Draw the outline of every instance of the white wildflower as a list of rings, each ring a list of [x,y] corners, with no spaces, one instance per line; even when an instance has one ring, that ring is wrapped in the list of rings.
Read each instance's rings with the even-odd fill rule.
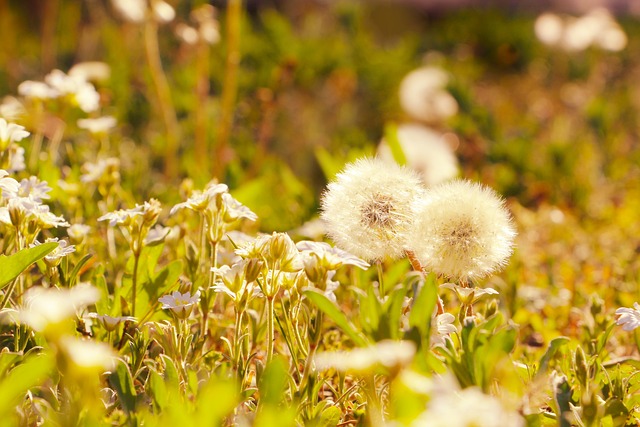
[[[26,111],[24,105],[16,98],[12,96],[6,96],[0,105],[0,117],[1,117],[9,121],[15,120],[26,115]]]
[[[171,5],[167,3],[162,0],[151,1],[151,5],[154,17],[158,22],[163,23],[167,23],[172,21],[175,17],[175,11]]]
[[[94,313],[90,313],[86,316],[92,319],[96,319],[99,324],[108,332],[114,332],[121,323],[129,321],[130,322],[135,322],[138,320],[136,318],[129,316],[124,316],[114,317],[109,315],[103,314]]]
[[[180,319],[186,319],[191,313],[196,304],[200,301],[200,291],[198,290],[193,296],[189,291],[183,294],[178,291],[174,291],[172,294],[161,297],[157,300],[162,304],[162,309],[168,309]]]
[[[147,0],[112,0],[111,2],[114,8],[123,18],[131,22],[138,23],[144,22],[146,17],[147,9]]]
[[[30,134],[23,126],[12,123],[7,122],[4,118],[0,118],[0,147],[6,148],[10,142],[16,142],[20,141],[26,137],[30,135]]]
[[[9,174],[7,171],[0,169],[0,190],[2,190],[2,198],[9,198],[16,197],[18,192],[20,188],[20,185],[15,179],[8,176]]]
[[[22,179],[20,183],[20,187],[17,193],[17,196],[22,197],[28,197],[37,202],[41,203],[43,199],[50,199],[49,192],[53,189],[48,186],[47,181],[42,181],[36,176],[31,176],[28,178]]]
[[[449,313],[445,313],[435,316],[432,328],[431,341],[431,347],[446,347],[446,339],[448,339],[450,334],[457,332],[457,327],[453,324],[455,320],[455,316]]]
[[[640,327],[640,304],[634,301],[633,308],[618,308],[615,313],[616,315],[616,324],[623,327],[621,328],[626,331],[631,331],[639,327]]]

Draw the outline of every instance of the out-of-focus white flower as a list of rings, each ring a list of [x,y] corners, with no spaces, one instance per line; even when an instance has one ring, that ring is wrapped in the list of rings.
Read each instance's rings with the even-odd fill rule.
[[[452,149],[439,133],[419,124],[404,124],[397,127],[397,137],[407,161],[407,165],[420,174],[425,185],[430,186],[455,178],[458,174],[458,161]],[[384,138],[378,146],[377,154],[379,158],[388,162],[394,162],[393,154]]]
[[[0,169],[0,190],[2,190],[2,198],[11,198],[16,197],[18,192],[20,188],[20,185],[15,179],[8,176],[9,174],[7,171]]]
[[[21,180],[19,189],[16,196],[23,197],[28,197],[40,203],[41,203],[43,199],[49,199],[50,197],[48,193],[53,189],[48,186],[47,181],[41,181],[37,176],[32,176],[27,179],[27,178]]]
[[[176,25],[175,32],[179,39],[185,43],[191,45],[195,45],[199,39],[199,35],[197,29],[194,28],[183,23],[178,23],[180,24]]]
[[[94,134],[104,134],[106,133],[117,125],[117,121],[114,117],[110,116],[103,116],[105,117],[79,119],[77,122],[78,128],[85,129]]]
[[[72,372],[75,375],[82,373],[93,372],[101,373],[107,371],[114,370],[117,358],[117,354],[110,345],[100,342],[68,336],[63,336],[60,340],[60,347],[68,360],[72,362],[74,368]]]
[[[81,224],[77,223],[70,226],[67,230],[67,234],[72,242],[74,242],[77,244],[83,241],[91,230],[91,227],[85,224]]]
[[[403,256],[405,245],[405,234],[411,227],[415,214],[417,201],[424,191],[418,175],[409,169],[375,159],[362,159],[348,165],[328,186],[323,195],[321,203],[322,209],[321,217],[326,223],[327,233],[338,246],[355,255],[366,260],[375,260],[387,257],[396,258]]]
[[[56,98],[61,95],[57,90],[51,87],[47,84],[43,82],[39,81],[32,81],[28,80],[19,84],[18,89],[18,93],[28,99],[37,99],[44,100],[49,99]]]
[[[162,309],[168,309],[180,319],[186,319],[191,313],[196,304],[200,301],[200,291],[198,290],[193,296],[189,291],[183,294],[178,291],[174,291],[172,294],[161,297],[157,300],[162,304]]]
[[[118,158],[113,157],[105,159],[100,159],[95,163],[88,162],[83,164],[82,168],[85,172],[80,178],[81,181],[85,183],[96,183],[105,180],[112,182],[118,180],[120,176],[119,172],[120,162]]]
[[[457,180],[431,187],[422,201],[414,227],[409,234],[411,241],[411,248],[427,270],[457,280],[467,281],[483,277],[503,267],[511,253],[516,232],[503,200],[491,189],[469,181]]]
[[[457,328],[453,323],[456,317],[449,313],[445,313],[435,316],[435,321],[432,329],[433,329],[431,336],[431,347],[446,347],[446,340],[451,333],[457,332]]]
[[[35,209],[28,213],[36,218],[39,227],[43,229],[62,227],[69,227],[70,224],[65,220],[63,216],[58,216],[52,213],[48,205],[36,204]]]
[[[30,134],[23,126],[12,123],[7,122],[4,118],[0,118],[0,147],[6,148],[7,145],[11,142],[16,142],[20,141],[26,137],[30,135]]]
[[[175,17],[175,11],[171,5],[161,0],[151,1],[151,5],[154,17],[158,22],[165,23],[171,22]]]
[[[563,36],[564,30],[564,23],[561,17],[552,13],[544,13],[536,19],[534,26],[534,30],[537,37],[542,43],[553,46],[559,44]]]
[[[637,301],[633,304],[633,308],[618,308],[615,313],[617,318],[616,317],[616,322],[618,326],[622,326],[622,329],[626,331],[631,331],[639,327],[640,327],[640,305]]]
[[[49,327],[58,324],[71,318],[76,315],[77,311],[96,302],[100,298],[100,293],[97,288],[87,285],[80,284],[72,288],[67,289],[63,289],[35,287],[28,289],[24,296],[24,304],[19,311],[19,320],[37,331],[43,331]]]
[[[114,332],[120,324],[127,321],[136,322],[137,320],[135,317],[127,316],[112,317],[112,316],[104,314],[90,313],[86,316],[92,319],[96,319],[99,324],[108,332]]]
[[[198,23],[198,32],[201,39],[207,43],[212,45],[218,43],[220,39],[219,26],[216,17],[216,9],[212,6],[208,4],[205,4],[193,10],[191,14],[192,19]]]
[[[15,144],[11,144],[8,148],[10,160],[7,170],[13,173],[23,171],[26,167],[24,156],[25,150],[24,148]]]
[[[146,17],[147,9],[147,0],[112,0],[111,2],[114,8],[123,18],[131,22],[138,23],[144,22]]]
[[[539,40],[548,45],[559,47],[568,51],[582,51],[592,46],[596,46],[609,51],[619,51],[625,48],[628,40],[626,34],[608,10],[603,8],[597,8],[580,17],[569,17],[563,18],[555,14],[545,13],[539,16],[535,23],[535,33]]]
[[[61,71],[56,69],[45,76],[45,82],[62,96],[67,97],[82,110],[87,113],[96,111],[99,107],[100,96],[93,85],[87,81],[81,78],[68,75]]]
[[[400,103],[405,112],[415,119],[428,122],[437,122],[453,116],[458,112],[458,105],[456,99],[445,89],[449,79],[447,73],[437,67],[427,66],[415,70],[406,75],[400,84],[399,93]]]
[[[396,369],[409,365],[413,359],[416,351],[415,343],[408,341],[399,341],[385,340],[365,348],[358,348],[348,351],[326,352],[319,353],[314,356],[314,361],[315,365],[318,370],[324,370],[332,368],[342,372],[368,372],[379,368]]]
[[[12,96],[6,96],[0,105],[0,117],[1,117],[9,121],[12,121],[24,116],[27,113],[22,103],[16,98]]]
[[[420,426],[449,427],[521,427],[525,426],[524,418],[516,411],[507,409],[500,400],[493,396],[485,394],[475,386],[461,389],[455,384],[455,380],[450,380],[437,379],[434,383],[430,392],[430,398],[426,410],[411,425],[416,427]]]
[[[68,75],[74,78],[81,79],[87,81],[101,81],[108,80],[111,74],[111,70],[109,65],[103,62],[95,61],[89,61],[87,62],[81,62],[74,65],[68,70]]]

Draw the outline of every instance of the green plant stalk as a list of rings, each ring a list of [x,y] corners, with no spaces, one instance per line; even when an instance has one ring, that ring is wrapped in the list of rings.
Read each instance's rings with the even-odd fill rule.
[[[145,23],[144,32],[146,61],[147,60],[153,85],[155,90],[164,124],[166,129],[165,164],[165,168],[164,172],[167,179],[172,179],[176,177],[178,172],[177,158],[178,138],[178,124],[174,107],[172,102],[169,84],[163,70],[161,60],[158,41],[158,24],[152,19],[147,19]]]
[[[136,310],[137,286],[137,278],[140,254],[134,251],[134,263],[133,270],[132,285],[131,316],[135,317]]]
[[[365,380],[364,390],[367,397],[368,405],[367,417],[369,426],[375,427],[385,425],[382,406],[376,390],[375,380],[373,372],[366,375]]]
[[[238,72],[240,60],[240,27],[242,7],[242,0],[229,0],[227,10],[227,21],[226,25],[227,47],[221,104],[221,112],[214,157],[216,160],[212,165],[212,172],[214,176],[225,177],[228,158],[228,151],[229,139],[233,122],[233,115],[235,106],[237,91]]]
[[[267,347],[266,364],[267,364],[272,360],[274,348],[274,304],[273,300],[274,296],[267,296],[266,314],[267,316],[267,332],[266,343]]]

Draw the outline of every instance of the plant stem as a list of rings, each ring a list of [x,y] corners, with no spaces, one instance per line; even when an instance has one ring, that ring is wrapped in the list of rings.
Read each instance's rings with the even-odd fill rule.
[[[267,333],[266,342],[267,348],[266,363],[268,364],[271,360],[273,356],[274,346],[274,309],[273,296],[269,296],[271,297],[267,297],[267,304],[266,308],[267,312]]]
[[[152,19],[147,19],[144,28],[145,50],[146,57],[149,68],[152,81],[156,94],[166,130],[165,163],[165,177],[171,180],[177,176],[178,168],[177,162],[178,134],[178,124],[174,107],[172,102],[169,84],[163,71],[158,42],[158,24]]]
[[[240,61],[240,26],[242,6],[242,0],[229,0],[227,10],[226,25],[227,47],[226,58],[221,105],[221,113],[217,136],[216,146],[214,157],[217,161],[213,163],[212,174],[221,178],[225,176],[228,159],[229,155],[228,151],[229,139],[233,122],[233,116],[237,91],[238,70]]]
[[[140,253],[134,253],[134,264],[133,268],[132,287],[131,316],[135,317],[136,309],[135,311],[136,306],[137,288],[137,277],[138,271],[139,259]]]

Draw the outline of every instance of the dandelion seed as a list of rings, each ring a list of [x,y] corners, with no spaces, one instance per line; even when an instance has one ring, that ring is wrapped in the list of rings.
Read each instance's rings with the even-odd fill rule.
[[[397,127],[397,137],[407,160],[407,165],[420,174],[425,185],[432,186],[454,178],[458,175],[458,161],[452,149],[439,133],[421,125],[415,124],[404,124]],[[377,153],[379,158],[389,163],[396,162],[387,143],[384,139],[378,147]]]
[[[327,233],[334,241],[336,245],[360,258],[367,260],[381,259],[386,257],[397,258],[402,257],[405,246],[405,234],[410,228],[415,213],[416,201],[423,191],[418,175],[410,170],[396,165],[389,165],[378,159],[362,159],[347,166],[327,188],[322,198],[322,210],[321,217],[327,225]]]
[[[496,271],[505,265],[512,252],[513,242],[516,233],[509,214],[500,198],[489,188],[468,181],[459,180],[439,185],[428,190],[422,203],[414,228],[410,234],[414,251],[426,269],[455,280],[475,280]]]
[[[615,313],[617,318],[616,319],[616,324],[623,327],[621,328],[626,331],[631,331],[639,327],[640,327],[640,305],[637,301],[633,304],[633,308],[618,308]]]

